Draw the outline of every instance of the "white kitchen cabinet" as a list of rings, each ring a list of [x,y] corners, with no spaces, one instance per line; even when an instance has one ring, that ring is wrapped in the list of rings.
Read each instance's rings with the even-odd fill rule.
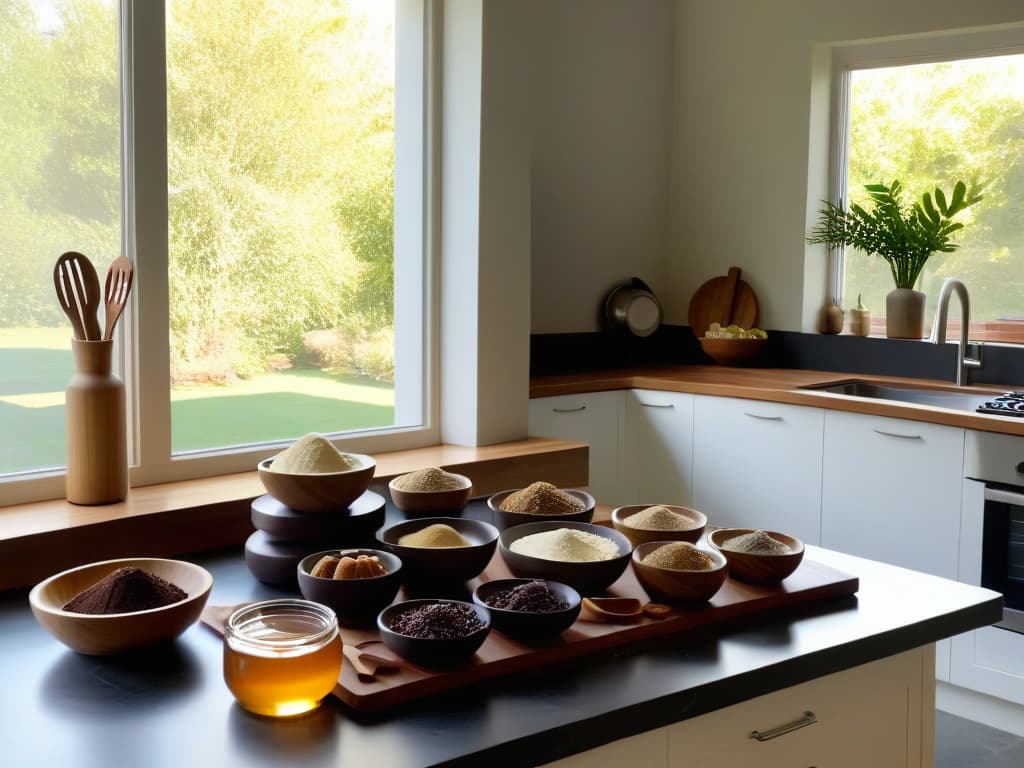
[[[667,768],[667,728],[660,728],[615,741],[603,746],[544,765],[543,768],[622,768],[622,766],[636,766],[646,768]]]
[[[600,504],[617,504],[619,499],[619,437],[623,392],[613,391],[530,399],[528,429],[530,436],[564,439],[589,444],[589,491]]]
[[[828,410],[825,417],[821,544],[828,548],[956,580],[963,476],[964,429],[913,421]]]
[[[690,506],[693,477],[693,394],[636,389],[625,393],[625,411],[623,446],[620,462],[621,487],[624,504],[668,504]]]
[[[692,505],[707,515],[711,525],[767,529],[789,534],[811,544],[819,543],[823,417],[822,409],[761,401],[705,396],[697,396],[694,403],[694,478]]]

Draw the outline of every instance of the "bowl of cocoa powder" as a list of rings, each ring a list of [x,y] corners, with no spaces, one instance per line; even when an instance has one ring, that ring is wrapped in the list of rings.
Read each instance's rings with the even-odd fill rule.
[[[187,561],[139,557],[96,562],[67,570],[45,579],[31,590],[29,600],[35,619],[55,638],[77,652],[90,655],[112,655],[173,640],[198,620],[209,595],[214,578],[203,568]]]
[[[560,489],[550,483],[537,480],[524,488],[501,491],[488,498],[488,505],[492,512],[495,526],[501,531],[522,524],[544,520],[590,523],[594,515],[595,499],[587,492],[574,489]]]

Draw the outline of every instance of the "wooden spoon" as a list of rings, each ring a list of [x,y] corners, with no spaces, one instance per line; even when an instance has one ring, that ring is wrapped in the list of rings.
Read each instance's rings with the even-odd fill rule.
[[[80,253],[69,251],[59,257],[54,268],[54,280],[56,292],[61,305],[72,324],[76,338],[80,340],[101,340],[97,314],[100,298],[100,287],[95,269],[90,261]]]
[[[585,596],[582,600],[580,619],[613,623],[629,623],[637,620],[643,615],[642,604],[640,600],[635,598],[597,597],[589,598]]]
[[[125,307],[133,281],[133,267],[131,261],[124,256],[120,256],[111,263],[107,271],[104,290],[105,306],[105,328],[102,340],[110,340],[115,326]]]

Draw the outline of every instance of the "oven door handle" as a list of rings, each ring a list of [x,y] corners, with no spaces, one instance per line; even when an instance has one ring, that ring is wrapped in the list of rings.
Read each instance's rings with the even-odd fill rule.
[[[998,488],[986,486],[984,490],[984,500],[998,502],[1024,507],[1024,492],[1010,491]]]

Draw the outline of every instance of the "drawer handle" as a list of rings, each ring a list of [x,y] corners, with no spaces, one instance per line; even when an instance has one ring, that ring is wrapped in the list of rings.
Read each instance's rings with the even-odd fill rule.
[[[748,412],[744,412],[744,416],[745,415],[752,418],[769,421],[784,421],[783,417],[778,415],[772,416],[762,415]]]
[[[816,716],[813,712],[808,710],[804,712],[802,717],[792,722],[767,731],[752,731],[749,737],[762,742],[774,739],[802,728],[818,722]]]
[[[584,411],[586,408],[585,404],[575,408],[551,408],[552,412],[557,413],[571,413]]]
[[[643,407],[654,408],[674,408],[674,404],[660,404],[640,402]]]
[[[1024,474],[1024,460],[1016,465],[1016,469],[1017,473],[1022,474]]]
[[[923,437],[919,434],[903,434],[885,431],[877,429],[873,429],[874,432],[881,435],[898,438],[913,440],[923,440]]]

